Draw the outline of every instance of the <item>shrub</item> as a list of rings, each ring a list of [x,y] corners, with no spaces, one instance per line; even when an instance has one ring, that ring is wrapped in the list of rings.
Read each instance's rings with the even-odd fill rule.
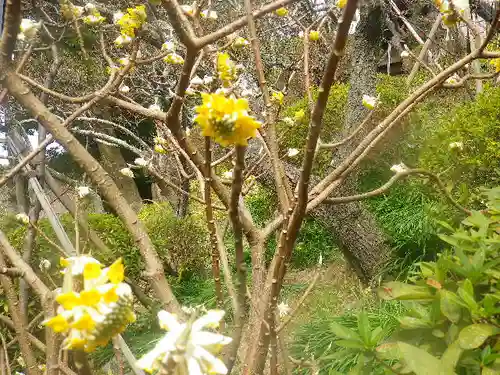
[[[305,115],[301,121],[296,121],[291,125],[281,120],[277,125],[278,135],[281,139],[280,144],[281,148],[281,154],[286,154],[287,148],[297,148],[302,152],[293,159],[299,161],[303,152],[302,148],[305,143],[308,131],[308,126],[310,118],[310,114],[308,108],[308,99],[305,97],[290,106],[283,109],[283,113],[282,118],[287,117],[294,118],[296,111],[304,111]],[[348,86],[344,84],[336,84],[331,89],[329,99],[325,109],[321,137],[325,142],[329,142],[335,139],[343,125],[345,117],[345,107],[347,100]],[[331,157],[330,152],[322,152],[318,157],[315,169],[315,173],[321,173],[325,171],[329,164]],[[318,96],[315,89],[313,94],[314,100]]]
[[[317,221],[311,218],[306,218],[298,236],[293,252],[290,264],[294,269],[305,269],[317,264],[318,260],[321,254],[325,261],[331,260],[335,255],[339,253],[333,235],[322,225]],[[262,226],[268,222],[277,208],[277,203],[275,194],[271,190],[259,185],[252,193],[246,197],[246,202],[256,224]],[[276,237],[271,237],[267,243],[266,254],[266,262],[270,262],[276,250]]]
[[[204,271],[209,261],[209,255],[208,238],[204,223],[192,215],[181,218],[176,217],[173,211],[167,203],[145,205],[138,216],[143,221],[160,258],[166,264],[173,264],[180,276],[187,273]],[[137,247],[123,225],[120,219],[110,214],[88,214],[88,220],[89,224],[109,248],[111,253],[105,254],[95,249],[92,244],[85,238],[80,238],[80,249],[85,252],[91,251],[93,256],[107,264],[118,257],[123,257],[127,271],[127,275],[132,279],[140,279],[144,270],[144,263]],[[40,259],[45,258],[50,260],[53,265],[58,264],[61,254],[47,241],[38,235],[36,247],[31,264],[37,270]],[[8,229],[7,234],[14,247],[21,250],[27,227],[13,224],[14,218],[4,220],[1,228]],[[59,217],[62,224],[71,240],[75,239],[74,228],[74,221],[68,213]],[[41,219],[38,224],[39,228],[51,239],[57,243],[56,237],[47,219]],[[59,278],[57,267],[53,267],[53,277]]]
[[[355,350],[359,353],[354,374],[363,374],[365,369],[373,363],[380,363],[398,373],[411,373],[416,375],[439,374],[496,374],[500,372],[500,348],[498,344],[500,337],[500,251],[498,230],[500,223],[500,188],[485,191],[488,201],[488,209],[484,212],[474,211],[464,220],[458,230],[444,223],[443,225],[450,234],[443,234],[439,237],[452,247],[440,254],[435,262],[420,262],[418,271],[406,283],[394,281],[384,284],[379,291],[381,299],[405,301],[408,308],[407,314],[399,318],[400,328],[386,343],[378,333],[384,330],[380,327],[370,326],[363,314],[359,315],[357,330],[350,329],[345,325],[332,325],[339,340],[335,344]]]

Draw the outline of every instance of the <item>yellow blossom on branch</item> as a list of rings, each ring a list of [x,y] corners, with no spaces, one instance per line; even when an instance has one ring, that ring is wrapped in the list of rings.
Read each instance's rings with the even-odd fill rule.
[[[282,7],[278,9],[275,12],[278,16],[282,17],[286,17],[284,16],[288,15],[288,10],[284,7]]]
[[[500,71],[500,58],[497,58],[490,60],[490,64],[495,68],[495,72],[499,73]]]
[[[223,146],[234,145],[247,145],[248,139],[256,136],[256,130],[261,127],[261,123],[248,114],[249,107],[247,99],[226,98],[223,94],[214,94],[202,93],[203,104],[196,107],[197,116],[195,118],[195,122],[201,127],[203,135],[210,137]]]
[[[310,30],[309,36],[309,40],[314,41],[315,41],[319,40],[320,34],[319,35],[319,31],[315,30],[312,30],[311,32]]]
[[[128,284],[123,283],[124,277],[124,268],[121,258],[116,261],[109,267],[103,269],[100,262],[89,256],[80,256],[61,259],[61,264],[64,268],[63,272],[64,276],[62,291],[56,297],[56,301],[60,304],[56,316],[46,320],[43,324],[51,328],[56,332],[64,334],[63,349],[82,350],[89,352],[93,351],[96,347],[106,345],[110,339],[124,330],[127,325],[136,319],[132,309],[132,292]]]
[[[140,5],[133,8],[128,8],[127,13],[122,15],[121,18],[117,18],[123,13],[121,13],[115,17],[115,23],[120,27],[120,31],[121,35],[126,36],[133,38],[136,36],[136,32],[142,27],[147,18],[145,7],[144,5]]]
[[[279,105],[282,105],[284,100],[284,96],[283,92],[279,91],[274,91],[272,92],[271,101]]]
[[[219,53],[217,59],[217,69],[219,78],[222,82],[224,87],[230,86],[231,82],[237,78],[237,68],[235,64],[231,59],[228,53],[224,52],[225,53]]]

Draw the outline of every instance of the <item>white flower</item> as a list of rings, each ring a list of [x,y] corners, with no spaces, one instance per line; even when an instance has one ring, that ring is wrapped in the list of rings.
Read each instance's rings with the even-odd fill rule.
[[[167,40],[162,45],[161,50],[170,52],[174,52],[175,50],[175,45],[173,41]]]
[[[213,76],[204,76],[203,81],[204,84],[207,85],[211,84],[212,83],[214,79],[213,80]]]
[[[409,52],[407,51],[402,51],[400,55],[401,58],[406,58],[410,56]]]
[[[101,23],[106,19],[100,15],[99,15],[92,14],[85,17],[84,16],[83,22],[89,25],[93,26],[97,25]]]
[[[299,154],[299,150],[295,148],[289,148],[287,151],[287,156],[290,157],[294,157],[298,155]]]
[[[249,96],[253,96],[253,91],[250,89],[244,89],[243,91],[242,89],[241,96],[245,97]]]
[[[184,13],[189,16],[193,16],[194,12],[193,7],[189,5],[181,5],[181,8]]]
[[[408,170],[408,167],[403,163],[399,163],[401,164],[396,164],[391,167],[390,170],[395,173],[402,173]]]
[[[126,66],[130,64],[130,60],[129,56],[124,56],[126,57],[119,58],[118,61],[121,65]]]
[[[180,65],[184,63],[184,61],[183,57],[178,54],[174,52],[170,53],[164,58],[165,63],[166,62],[175,65]]]
[[[196,75],[197,76],[193,77],[190,83],[191,85],[196,86],[203,85],[204,83],[204,82],[200,77]]]
[[[24,224],[29,224],[29,216],[24,213],[20,213],[16,215],[16,220]]]
[[[124,13],[120,11],[113,13],[113,23],[116,24],[117,24],[120,19],[124,16]]]
[[[132,42],[132,38],[130,36],[126,35],[121,35],[117,37],[114,42],[115,46],[120,47],[126,46]]]
[[[303,38],[304,36],[304,32],[302,31],[301,30],[298,34],[299,38]]]
[[[73,5],[73,13],[76,18],[78,18],[82,16],[84,12],[85,8],[81,6],[77,6]]]
[[[137,363],[138,367],[148,372],[153,372],[160,369],[168,363],[176,365],[177,369],[187,369],[186,374],[194,375],[213,374],[227,374],[228,370],[223,362],[212,353],[213,348],[219,346],[229,344],[233,339],[220,334],[201,330],[206,327],[211,328],[217,327],[220,321],[224,315],[224,311],[218,310],[211,310],[192,323],[182,323],[177,320],[176,316],[166,311],[162,310],[158,314],[159,323],[161,328],[168,331],[166,335],[162,338],[152,350],[141,358]]]
[[[84,7],[86,11],[90,12],[92,13],[96,8],[96,6],[95,5],[91,3],[87,3]]]
[[[41,22],[34,22],[33,20],[27,19],[22,19],[20,26],[20,34],[18,35],[18,39],[23,40],[27,39],[31,39],[35,37],[41,27]]]
[[[446,79],[445,83],[448,84],[457,84],[459,82],[460,78],[457,74],[455,74]]]
[[[149,110],[157,111],[161,111],[161,107],[156,103],[153,104],[149,106]]]
[[[72,275],[78,275],[83,274],[86,264],[96,264],[100,265],[101,263],[94,258],[90,256],[83,255],[81,256],[70,257],[65,259],[61,259],[61,266],[64,266],[65,268],[63,272],[70,271]]]
[[[231,170],[223,172],[222,176],[224,177],[222,178],[228,179],[232,179],[233,177],[233,172],[234,171]]]
[[[134,162],[135,164],[139,166],[144,167],[148,165],[148,162],[143,158],[136,158]]]
[[[119,89],[120,92],[124,94],[129,93],[130,91],[130,87],[126,85],[121,85]]]
[[[90,188],[86,186],[81,186],[77,187],[77,190],[79,198],[83,198],[90,194]]]
[[[449,145],[449,147],[451,150],[456,149],[462,151],[464,147],[463,142],[451,142]]]
[[[288,117],[284,117],[282,120],[285,124],[289,125],[293,125],[294,124],[294,120],[292,118]]]
[[[48,259],[42,258],[39,264],[39,268],[41,272],[47,272],[51,267],[51,263]]]
[[[287,303],[281,302],[277,307],[279,314],[280,317],[283,317],[289,314],[291,310]]]
[[[216,20],[218,17],[217,12],[212,10],[205,10],[201,12],[200,13],[200,14],[202,18],[206,18],[212,20]]]
[[[363,95],[362,102],[363,106],[371,110],[375,108],[378,105],[379,101],[376,97],[371,96],[367,95]]]
[[[130,168],[126,167],[121,169],[120,168],[120,173],[125,176],[132,178],[134,178],[134,176],[133,172]]]

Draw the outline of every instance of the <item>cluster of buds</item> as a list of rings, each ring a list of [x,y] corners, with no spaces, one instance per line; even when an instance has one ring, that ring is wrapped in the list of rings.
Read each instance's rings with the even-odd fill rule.
[[[145,22],[147,18],[147,16],[144,5],[140,5],[133,8],[128,8],[127,13],[119,12],[114,14],[113,17],[114,23],[120,27],[120,36],[117,37],[114,44],[118,47],[122,47],[130,44],[137,34],[138,30],[140,30]]]

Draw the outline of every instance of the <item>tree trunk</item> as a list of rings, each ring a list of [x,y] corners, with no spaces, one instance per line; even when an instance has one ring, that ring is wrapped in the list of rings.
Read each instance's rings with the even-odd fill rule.
[[[385,235],[378,226],[374,217],[366,208],[362,202],[354,202],[346,204],[322,206],[312,214],[316,217],[334,232],[340,243],[343,252],[365,282],[376,276],[384,262],[390,258],[391,250]],[[379,59],[384,52],[381,45],[383,37],[384,11],[380,6],[366,3],[361,8],[360,20],[348,51],[351,69],[349,80],[349,90],[346,109],[346,118],[340,139],[347,137],[354,131],[368,114],[368,110],[362,105],[363,95],[376,96],[376,79]],[[351,152],[369,129],[362,131],[352,140],[334,151],[331,165],[334,166]],[[357,171],[354,171],[337,192],[338,197],[357,194]]]
[[[129,177],[125,176],[120,173],[120,169],[127,167],[127,165],[119,148],[106,145],[98,142],[98,147],[102,160],[102,164],[106,171],[110,174],[127,201],[137,213],[142,206],[142,199],[134,180]],[[114,129],[110,126],[100,123],[98,131],[112,136],[116,136]]]

